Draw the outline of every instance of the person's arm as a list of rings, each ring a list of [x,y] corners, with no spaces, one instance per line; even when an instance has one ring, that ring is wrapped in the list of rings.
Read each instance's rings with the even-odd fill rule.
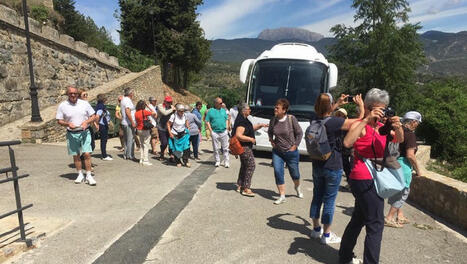
[[[415,154],[415,148],[409,148],[407,149],[406,150],[406,156],[409,161],[414,169],[416,173],[416,176],[422,176],[422,173],[421,168],[418,163]]]
[[[268,134],[269,140],[271,144],[271,145],[274,149],[275,145],[273,138],[273,131],[274,121],[275,117],[272,117],[269,123],[268,130]]]
[[[186,117],[185,124],[186,128],[189,129],[189,123],[187,118]]]
[[[173,105],[171,108],[167,109],[164,108],[166,107],[160,106],[159,108],[158,106],[158,111],[160,111],[163,115],[167,116],[165,115],[169,115],[173,113],[174,109]]]
[[[206,126],[211,133],[212,133],[212,128],[210,122],[210,115],[209,117],[208,113],[207,114],[206,112],[205,119]]]
[[[295,140],[295,144],[288,150],[291,151],[295,151],[298,147],[303,137],[303,132],[295,116],[291,116],[292,120],[293,132],[294,132]]]
[[[98,120],[98,116],[95,114],[92,115],[85,121],[81,124],[81,126],[83,129],[87,129],[89,126],[91,124],[97,120]]]
[[[167,130],[170,138],[174,138],[174,137],[171,131],[172,123],[171,121],[167,121]]]
[[[238,126],[236,129],[236,134],[235,134],[239,141],[246,142],[250,142],[254,144],[255,144],[255,138],[249,137],[245,135],[244,136],[245,127],[241,126]]]
[[[400,143],[404,142],[404,134],[403,130],[402,125],[398,116],[393,116],[395,117],[391,117],[390,120],[392,127],[395,133],[395,136],[396,142]]]
[[[115,112],[115,117],[120,120],[122,120],[122,118],[121,109],[118,109],[120,110]]]
[[[349,119],[345,119],[344,123],[341,128],[341,130],[343,130],[348,131],[352,125],[355,121],[360,120],[364,117],[364,103],[362,99],[361,94],[357,95],[353,98],[354,101],[359,107],[360,114],[358,118]]]
[[[263,127],[268,127],[268,124],[257,124],[253,126],[253,128],[255,131]]]
[[[193,114],[194,121],[195,123],[198,127],[199,128],[203,127],[202,126],[202,123],[200,119],[198,118],[196,114]]]
[[[66,121],[62,119],[58,119],[57,122],[59,125],[72,129],[76,128],[76,127],[73,123],[69,122]]]
[[[355,142],[358,138],[365,135],[365,127],[369,122],[369,121],[373,119],[377,119],[378,120],[382,118],[383,114],[381,107],[374,107],[372,111],[369,113],[367,117],[363,118],[361,122],[354,122],[351,127],[344,139],[343,145],[347,148],[351,148]]]
[[[348,103],[344,100],[350,95],[341,94],[341,95],[337,101],[332,105],[331,110],[333,112],[342,105],[344,105]]]
[[[137,126],[136,125],[132,117],[130,108],[126,107],[125,110],[126,116],[129,120],[131,124],[131,125],[133,128]]]

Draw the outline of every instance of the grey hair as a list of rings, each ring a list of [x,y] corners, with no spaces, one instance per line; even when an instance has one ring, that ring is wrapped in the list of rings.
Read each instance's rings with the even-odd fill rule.
[[[132,89],[128,87],[124,89],[124,96],[129,96],[132,92],[133,94],[133,89]]]
[[[364,101],[365,106],[369,109],[376,104],[381,103],[387,105],[385,106],[389,105],[389,101],[390,99],[389,95],[387,91],[376,88],[372,88],[366,93]]]
[[[179,104],[176,105],[176,110],[179,111],[184,111],[185,109],[184,105],[179,103]]]
[[[239,111],[243,111],[245,109],[250,107],[248,103],[241,103],[238,105]]]

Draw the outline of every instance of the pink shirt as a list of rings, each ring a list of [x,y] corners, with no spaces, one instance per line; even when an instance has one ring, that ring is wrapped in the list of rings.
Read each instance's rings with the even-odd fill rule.
[[[349,178],[355,180],[371,180],[372,177],[365,164],[358,156],[356,153],[365,158],[376,158],[372,148],[372,142],[374,142],[374,146],[377,158],[382,158],[384,154],[384,151],[386,143],[386,135],[382,136],[377,132],[369,125],[365,125],[366,135],[358,139],[354,144],[355,155],[354,160],[354,167],[351,172]],[[378,122],[378,128],[384,125]]]

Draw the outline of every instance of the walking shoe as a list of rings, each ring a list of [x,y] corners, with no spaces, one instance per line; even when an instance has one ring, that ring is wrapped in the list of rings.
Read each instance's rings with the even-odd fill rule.
[[[324,233],[323,234],[321,237],[321,244],[330,244],[339,243],[341,242],[341,238],[336,235],[335,233],[331,232],[330,231],[329,237],[326,237]]]
[[[86,181],[90,186],[94,186],[96,185],[96,181],[94,179],[92,175],[88,174],[86,177]]]
[[[114,159],[109,156],[106,157],[101,160],[107,161],[111,161]]]
[[[310,237],[313,238],[320,238],[322,236],[323,232],[323,228],[320,228],[320,231],[315,231],[313,228],[311,231]]]
[[[297,195],[297,197],[302,198],[304,197],[304,195],[301,191],[299,187],[297,188],[295,188]]]
[[[185,165],[186,167],[191,168],[191,165],[188,161]]]
[[[390,220],[385,217],[384,221],[384,225],[389,227],[398,228],[402,228],[403,226],[403,225],[393,220]]]
[[[225,160],[223,160],[220,162],[220,166],[225,166]]]
[[[143,165],[141,164],[143,164],[143,160],[141,159],[139,160],[139,164]]]
[[[79,173],[77,177],[74,182],[77,184],[80,184],[82,181],[83,183],[84,177],[83,173]]]
[[[255,196],[255,192],[254,194],[251,190],[247,189],[248,190],[243,190],[241,193],[242,195],[250,197],[254,197]]]
[[[220,163],[221,162],[216,162],[215,165],[215,167],[219,167]]]
[[[154,165],[148,161],[143,161],[142,164],[144,166],[149,166]]]
[[[355,257],[350,261],[345,263],[346,264],[363,264],[363,261],[362,260]]]
[[[282,196],[280,197],[276,200],[275,199],[274,204],[278,205],[285,202],[286,201],[285,197]]]
[[[225,168],[229,168],[230,166],[230,165],[227,161],[224,166]]]

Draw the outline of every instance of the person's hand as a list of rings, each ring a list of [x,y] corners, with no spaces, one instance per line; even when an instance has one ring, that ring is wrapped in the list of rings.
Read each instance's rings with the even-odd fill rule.
[[[96,130],[99,130],[99,124],[97,124],[99,123],[95,124]]]
[[[259,125],[262,127],[267,127],[270,125],[268,124],[264,123]]]
[[[364,103],[364,100],[363,102],[362,96],[363,95],[359,94],[353,97],[353,101],[358,105],[360,106],[361,104],[363,107]]]
[[[169,137],[173,139],[174,137],[174,136],[170,131],[169,133]]]
[[[401,125],[400,118],[398,116],[394,116],[394,117],[389,118],[389,122],[390,122],[394,130],[401,128],[402,124]]]
[[[171,105],[171,109],[174,110],[176,110],[176,107],[173,105]]]
[[[254,144],[256,144],[256,139],[255,138],[251,138],[251,142]]]
[[[367,121],[369,121],[373,119],[380,120],[384,115],[383,110],[382,112],[382,107],[373,107],[373,108],[370,112],[368,116],[366,117]]]
[[[83,130],[86,130],[88,126],[88,124],[86,121],[84,122],[79,126],[82,127]]]
[[[292,152],[297,150],[297,146],[295,145],[294,145],[288,150]]]
[[[136,123],[135,122],[131,122],[132,128],[136,128]]]
[[[341,94],[341,95],[337,101],[336,104],[339,106],[343,105],[348,103],[347,98],[350,95]]]
[[[274,141],[271,140],[270,143],[273,149],[274,147],[275,149],[275,145]]]

